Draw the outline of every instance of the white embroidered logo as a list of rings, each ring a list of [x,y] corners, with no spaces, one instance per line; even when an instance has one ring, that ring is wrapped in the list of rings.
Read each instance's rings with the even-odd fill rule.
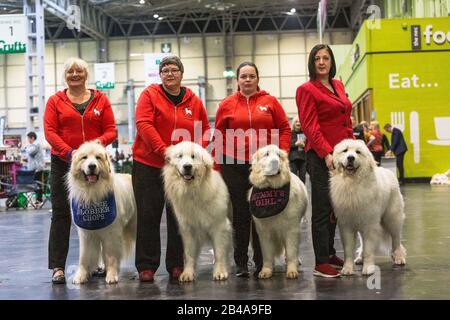
[[[259,109],[262,111],[267,111],[268,109],[268,107],[266,106],[259,106]]]
[[[95,108],[94,107],[93,111],[96,116],[100,116],[100,111]]]
[[[189,115],[192,116],[192,110],[191,110],[187,108],[185,108],[185,115]]]

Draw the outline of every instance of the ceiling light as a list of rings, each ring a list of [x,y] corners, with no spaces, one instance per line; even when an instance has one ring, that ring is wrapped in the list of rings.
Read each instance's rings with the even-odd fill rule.
[[[145,4],[145,0],[140,0],[139,3],[141,4]]]
[[[164,17],[158,17],[159,22],[160,21],[164,19]]]
[[[290,11],[291,13],[295,13],[296,11],[295,7],[294,9],[293,7]]]
[[[154,14],[153,17],[154,18],[156,19],[160,16],[158,14]]]

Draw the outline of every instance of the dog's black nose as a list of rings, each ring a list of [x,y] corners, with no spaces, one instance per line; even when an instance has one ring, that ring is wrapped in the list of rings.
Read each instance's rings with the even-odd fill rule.
[[[192,165],[190,164],[184,164],[183,167],[184,170],[187,171],[191,171],[192,169]]]
[[[92,163],[88,165],[88,168],[92,171],[94,171],[96,169],[97,165]]]
[[[355,158],[354,156],[350,155],[347,157],[347,160],[350,162],[354,162]]]

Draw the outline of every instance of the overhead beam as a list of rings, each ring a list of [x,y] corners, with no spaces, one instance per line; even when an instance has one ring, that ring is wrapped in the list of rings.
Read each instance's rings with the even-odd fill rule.
[[[92,5],[86,0],[79,0],[78,7],[80,10],[80,31],[97,40],[102,40],[107,38],[108,20],[113,19],[100,9]],[[66,22],[73,18],[68,7],[72,5],[70,0],[44,0],[43,3],[44,9],[55,16]]]

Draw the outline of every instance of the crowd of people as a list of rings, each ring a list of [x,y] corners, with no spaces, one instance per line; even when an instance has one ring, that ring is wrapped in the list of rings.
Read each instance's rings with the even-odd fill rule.
[[[336,65],[331,47],[321,44],[311,50],[308,61],[309,81],[297,88],[296,97],[299,117],[295,117],[290,125],[286,114],[278,99],[259,87],[259,70],[253,62],[243,62],[236,68],[237,88],[235,93],[223,99],[218,106],[212,142],[220,144],[220,148],[214,148],[215,169],[220,171],[229,191],[233,209],[234,259],[237,277],[249,277],[249,242],[252,244],[254,272],[258,273],[262,266],[262,256],[257,233],[253,224],[246,197],[250,185],[249,176],[252,154],[263,144],[275,143],[289,154],[291,169],[304,183],[308,172],[311,183],[312,211],[312,233],[315,261],[314,275],[326,277],[339,277],[337,269],[343,265],[342,259],[337,256],[334,244],[336,221],[329,198],[328,174],[333,168],[332,148],[343,139],[355,137],[365,141],[377,160],[384,154],[383,145],[402,159],[406,148],[397,140],[385,145],[386,140],[375,121],[367,129],[364,124],[352,125],[352,107],[341,81],[335,79]],[[141,282],[151,282],[160,264],[162,250],[160,231],[161,218],[165,207],[167,226],[167,240],[165,259],[165,267],[172,279],[177,279],[182,272],[184,263],[182,242],[173,210],[165,198],[161,170],[165,163],[166,148],[182,139],[177,134],[181,129],[193,141],[205,147],[210,143],[210,127],[205,107],[199,97],[187,87],[182,85],[184,66],[179,57],[170,56],[161,60],[159,67],[160,84],[151,84],[140,95],[136,108],[136,135],[133,147],[132,183],[137,207],[137,231],[135,264]],[[64,178],[69,169],[72,155],[83,142],[93,140],[106,146],[112,143],[117,137],[114,115],[108,98],[100,91],[87,88],[88,66],[84,60],[72,57],[64,64],[64,77],[67,87],[49,98],[44,115],[45,138],[51,146],[51,182],[52,217],[49,240],[48,266],[52,271],[52,283],[65,283],[65,270],[71,222],[70,210]],[[236,143],[236,136],[230,132],[248,132],[240,143]],[[393,130],[393,136],[400,136],[396,129],[389,126],[386,130]],[[221,133],[221,139],[217,141],[217,132]],[[30,140],[30,151],[34,143]]]

